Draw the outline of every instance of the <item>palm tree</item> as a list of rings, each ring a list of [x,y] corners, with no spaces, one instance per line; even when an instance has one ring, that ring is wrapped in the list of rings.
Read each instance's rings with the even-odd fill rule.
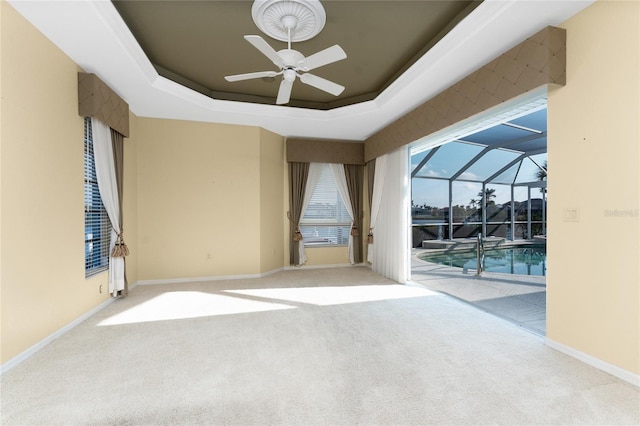
[[[536,172],[535,176],[537,180],[542,181],[546,180],[547,178],[547,160],[545,160],[543,167],[538,169]]]
[[[486,205],[491,205],[495,204],[495,200],[494,202],[492,199],[496,197],[495,193],[496,189],[494,188],[485,188]],[[483,196],[483,191],[478,192],[478,196],[481,200]]]
[[[538,169],[536,172],[535,176],[538,181],[546,181],[547,179],[547,172],[548,168],[547,164],[547,160],[545,160],[543,167]],[[540,192],[543,194],[546,194],[547,190],[546,186],[545,188],[540,188]]]

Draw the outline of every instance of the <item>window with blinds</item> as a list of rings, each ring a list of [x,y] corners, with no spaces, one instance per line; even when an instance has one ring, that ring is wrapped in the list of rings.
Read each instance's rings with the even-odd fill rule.
[[[90,117],[85,117],[84,132],[84,198],[85,220],[85,276],[88,277],[97,273],[108,269],[108,262],[111,226],[107,213],[102,203],[96,177],[91,122]]]
[[[333,174],[328,164],[324,164],[321,176],[313,192],[309,203],[300,224],[300,230],[303,236],[305,246],[334,245],[347,245],[350,231],[351,219],[339,193]]]

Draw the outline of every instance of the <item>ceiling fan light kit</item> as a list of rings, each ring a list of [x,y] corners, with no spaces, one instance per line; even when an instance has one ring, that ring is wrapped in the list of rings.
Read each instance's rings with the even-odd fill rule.
[[[283,76],[277,96],[276,104],[281,105],[289,102],[292,89],[295,78],[299,77],[301,82],[337,96],[344,91],[345,87],[307,72],[311,70],[347,58],[346,53],[339,45],[335,45],[307,57],[295,50],[291,49],[291,42],[308,40],[318,34],[323,28],[326,21],[326,14],[319,0],[255,0],[252,9],[252,15],[255,23],[264,33],[280,41],[287,41],[287,48],[276,52],[263,38],[257,35],[245,35],[244,38],[278,67],[280,71],[264,71],[233,75],[224,77],[227,81],[232,82],[258,78],[271,78],[279,75]]]

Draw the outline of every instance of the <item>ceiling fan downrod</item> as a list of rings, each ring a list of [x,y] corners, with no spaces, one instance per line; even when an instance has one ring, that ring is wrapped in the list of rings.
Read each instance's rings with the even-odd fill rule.
[[[288,38],[287,43],[288,41],[288,49],[291,50],[292,30],[294,30],[296,27],[298,23],[298,19],[294,16],[290,15],[286,15],[281,18],[281,22],[284,27],[287,31]]]

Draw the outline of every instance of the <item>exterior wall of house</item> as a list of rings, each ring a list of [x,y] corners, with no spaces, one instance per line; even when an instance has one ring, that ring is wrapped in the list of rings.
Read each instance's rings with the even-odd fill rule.
[[[1,83],[0,110],[0,202],[2,206],[0,254],[1,315],[0,362],[4,363],[108,300],[106,271],[85,280],[84,259],[84,232],[83,189],[84,175],[83,142],[83,118],[78,115],[77,82],[78,66],[5,2],[0,2]],[[135,194],[128,194],[125,201],[124,221],[130,221],[133,215],[131,197]],[[125,191],[131,190],[131,178],[135,171],[135,164],[127,163]],[[135,143],[133,139],[124,139],[129,154]],[[134,224],[126,235],[136,240]]]
[[[599,1],[562,24],[567,31],[567,86],[550,90],[548,100],[549,215],[548,221],[547,338],[632,373],[640,374],[640,227],[640,123],[640,2]]]

